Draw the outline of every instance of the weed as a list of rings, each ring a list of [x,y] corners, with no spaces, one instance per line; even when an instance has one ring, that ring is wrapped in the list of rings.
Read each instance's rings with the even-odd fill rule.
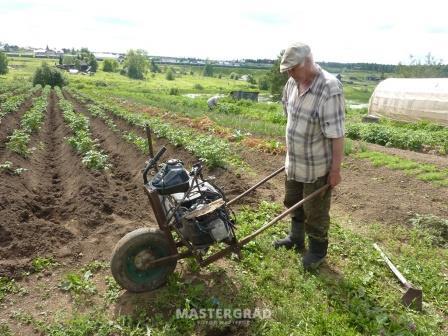
[[[106,284],[107,288],[105,293],[104,296],[106,303],[110,304],[115,303],[118,299],[122,289],[116,282],[114,278],[110,276],[106,276],[105,279]]]
[[[13,279],[10,279],[6,277],[0,277],[0,302],[2,301],[7,294],[12,294],[20,292],[20,288]]]
[[[109,263],[105,261],[95,260],[94,260],[90,262],[80,270],[82,271],[80,272],[84,273],[88,271],[95,273],[101,270],[108,269],[109,267]]]
[[[32,267],[34,272],[40,272],[44,270],[47,270],[57,265],[57,262],[51,257],[38,257],[32,260]]]
[[[0,322],[0,335],[5,336],[13,336],[12,332],[8,325],[7,325],[2,322]]]
[[[417,214],[412,218],[410,219],[410,223],[417,229],[426,231],[430,238],[431,244],[444,248],[448,248],[448,219],[444,219],[433,215],[421,215]]]
[[[97,292],[96,288],[91,279],[92,275],[92,271],[88,270],[82,274],[72,273],[68,273],[63,280],[59,286],[59,288],[65,291],[69,292],[76,297],[80,295],[91,295]]]
[[[351,139],[347,138],[344,141],[344,155],[348,156],[354,152],[354,150],[353,141]]]

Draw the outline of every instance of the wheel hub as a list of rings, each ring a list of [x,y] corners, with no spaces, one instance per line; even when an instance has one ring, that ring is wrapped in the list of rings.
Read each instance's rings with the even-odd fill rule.
[[[135,256],[134,261],[135,266],[138,270],[143,271],[147,269],[149,264],[155,260],[156,258],[153,254],[150,249],[147,249],[140,252]]]

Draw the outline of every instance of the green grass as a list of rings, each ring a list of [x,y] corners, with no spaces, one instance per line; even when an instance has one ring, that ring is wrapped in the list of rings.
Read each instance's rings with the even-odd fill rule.
[[[273,309],[273,319],[265,321],[256,321],[251,327],[251,334],[276,335],[320,335],[328,334],[337,335],[431,335],[441,334],[444,321],[442,311],[448,308],[447,294],[443,289],[446,283],[442,272],[447,266],[446,251],[435,248],[424,239],[426,232],[420,229],[408,229],[372,227],[365,237],[342,228],[341,223],[334,221],[331,226],[330,233],[329,269],[314,273],[307,273],[302,270],[298,256],[294,252],[273,250],[271,244],[274,239],[283,235],[285,226],[276,227],[249,245],[245,250],[245,257],[241,264],[235,264],[235,272],[242,284],[242,290],[253,298],[260,300]],[[392,253],[394,261],[410,281],[423,288],[425,295],[425,308],[422,314],[401,306],[399,300],[401,295],[397,281],[371,245],[375,240],[382,240]],[[279,206],[263,202],[258,210],[243,210],[238,213],[240,231],[247,233],[258,227],[279,210]],[[410,237],[411,241],[407,244],[401,241]]]
[[[413,176],[422,181],[434,183],[438,185],[445,185],[448,181],[448,169],[439,169],[436,165],[430,164],[425,164],[391,155],[379,152],[369,151],[356,153],[357,158],[366,159],[372,162],[374,166],[379,167],[384,166],[391,169],[404,171],[407,175]]]

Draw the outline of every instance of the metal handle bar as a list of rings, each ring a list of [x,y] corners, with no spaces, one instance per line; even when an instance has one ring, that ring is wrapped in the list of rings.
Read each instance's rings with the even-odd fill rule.
[[[148,171],[157,164],[158,161],[161,157],[166,151],[167,150],[165,146],[163,146],[156,154],[153,158],[149,160],[147,165],[146,166],[143,171],[143,176],[144,184],[146,184],[148,183],[147,176]]]

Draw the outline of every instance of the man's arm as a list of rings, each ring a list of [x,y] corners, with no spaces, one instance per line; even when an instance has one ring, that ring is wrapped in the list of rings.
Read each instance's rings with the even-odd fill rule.
[[[344,137],[339,137],[341,138],[336,138],[332,139],[332,162],[329,174],[327,183],[333,188],[340,183],[342,179],[341,174],[341,165],[343,158],[344,141]]]

